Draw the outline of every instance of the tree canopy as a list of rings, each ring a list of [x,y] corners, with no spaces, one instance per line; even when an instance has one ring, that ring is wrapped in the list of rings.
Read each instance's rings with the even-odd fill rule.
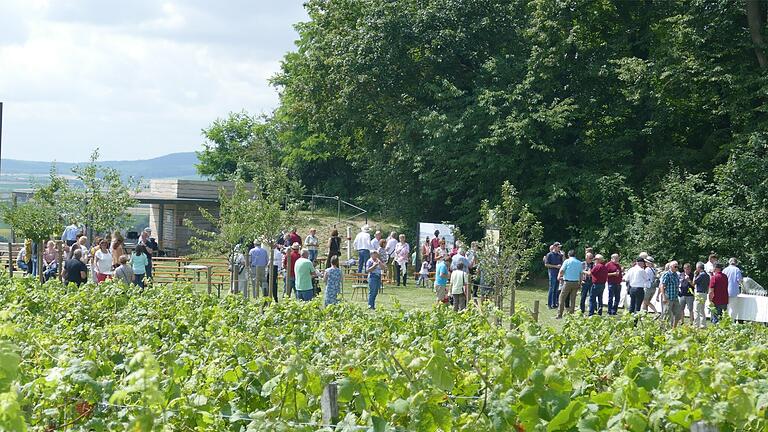
[[[666,1],[553,0],[521,1],[481,0],[309,1],[305,4],[311,19],[296,26],[300,36],[295,51],[287,54],[273,82],[281,92],[281,106],[265,121],[273,132],[279,161],[310,190],[320,189],[392,213],[413,227],[418,220],[452,220],[471,236],[477,237],[481,203],[486,199],[498,204],[500,185],[508,180],[543,225],[545,241],[570,239],[573,245],[596,245],[635,255],[641,245],[651,247],[663,258],[700,259],[712,249],[746,258],[761,255],[757,231],[768,227],[756,204],[764,196],[764,187],[756,187],[765,177],[758,162],[767,121],[765,57],[762,39],[765,12],[759,3],[724,0]],[[768,263],[750,258],[751,271],[768,275]],[[216,168],[204,160],[201,172],[218,176]]]

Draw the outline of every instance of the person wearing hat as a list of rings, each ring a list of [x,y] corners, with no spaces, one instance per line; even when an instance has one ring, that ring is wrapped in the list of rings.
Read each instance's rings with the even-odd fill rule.
[[[645,254],[644,261],[645,259],[646,265],[645,270],[648,281],[648,285],[645,290],[642,308],[642,310],[647,312],[650,307],[654,313],[658,312],[655,306],[651,301],[658,288],[658,281],[655,268],[655,262],[652,256]]]
[[[137,244],[141,244],[145,246],[147,254],[147,260],[148,262],[146,267],[145,276],[147,278],[152,278],[152,257],[157,254],[159,247],[157,241],[151,237],[152,230],[147,226],[142,232],[138,241],[137,240]]]
[[[361,231],[357,235],[353,243],[354,248],[358,251],[358,273],[363,273],[363,269],[366,263],[370,257],[370,250],[371,238],[369,233],[370,229],[367,224],[361,227]]]
[[[596,254],[595,259],[596,263],[591,270],[592,286],[590,294],[589,311],[589,317],[595,314],[602,315],[603,302],[602,304],[603,295],[606,285],[609,271],[607,266],[605,264],[605,258],[600,254]]]
[[[558,281],[557,277],[563,261],[563,256],[560,250],[561,245],[560,242],[555,242],[552,246],[552,251],[547,254],[545,258],[545,266],[548,270],[549,283],[548,298],[548,306],[550,309],[554,309],[558,307],[559,296]]]
[[[250,273],[254,299],[258,298],[260,290],[264,296],[268,295],[268,289],[266,279],[266,269],[269,259],[267,250],[261,247],[262,242],[258,238],[253,241],[254,246],[249,252]],[[244,293],[244,297],[248,298],[247,288]]]
[[[650,285],[645,269],[645,259],[638,257],[635,261],[635,265],[626,272],[623,279],[626,283],[628,292],[630,296],[630,305],[629,312],[633,314],[640,311],[643,301],[645,295],[645,291]]]
[[[283,266],[286,270],[287,282],[285,294],[289,297],[291,296],[296,286],[295,283],[295,264],[301,257],[300,251],[301,247],[298,242],[294,242],[289,253],[286,253],[283,259]]]

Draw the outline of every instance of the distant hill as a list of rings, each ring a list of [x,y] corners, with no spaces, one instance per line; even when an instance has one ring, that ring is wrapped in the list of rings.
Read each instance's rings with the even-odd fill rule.
[[[174,153],[152,159],[125,161],[100,161],[99,164],[116,169],[125,177],[131,176],[144,179],[159,178],[172,178],[195,179],[202,178],[196,173],[195,164],[199,163],[197,156],[194,152],[183,152],[181,153]],[[28,161],[3,158],[1,168],[3,175],[16,175],[23,174],[36,176],[49,174],[51,162]],[[56,162],[56,168],[59,173],[65,175],[70,174],[72,168],[81,163],[66,163]]]

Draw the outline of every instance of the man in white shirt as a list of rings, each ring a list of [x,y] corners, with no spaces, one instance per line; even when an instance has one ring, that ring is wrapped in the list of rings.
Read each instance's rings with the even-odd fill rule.
[[[709,255],[707,263],[705,263],[704,268],[705,272],[709,274],[711,276],[714,272],[714,268],[718,261],[718,255],[713,252]]]
[[[319,240],[316,236],[316,229],[311,227],[309,235],[305,238],[304,245],[307,248],[309,255],[308,259],[314,264],[315,260],[317,259],[318,251]]]
[[[453,298],[454,311],[460,311],[466,309],[467,305],[468,289],[468,275],[464,270],[464,263],[460,262],[457,267],[451,274],[450,280],[451,290],[451,294]]]
[[[651,301],[658,287],[654,287],[654,285],[656,278],[655,262],[652,256],[646,256],[645,260],[646,262],[646,266],[645,270],[648,280],[648,287],[645,288],[645,293],[641,309],[646,311],[650,308],[654,313],[658,312],[655,306]]]
[[[388,258],[388,262],[387,262],[390,274],[394,274],[394,264],[393,266],[394,261],[395,249],[398,243],[397,232],[392,231],[389,236],[386,240],[385,253]]]
[[[72,222],[71,224],[66,227],[62,234],[61,239],[68,246],[72,246],[77,240],[77,236],[80,230],[76,223]]]
[[[374,235],[374,239],[371,239],[369,251],[379,251],[380,247],[381,247],[380,242],[381,244],[382,235],[381,231],[377,230]]]
[[[635,265],[626,272],[623,279],[626,283],[628,292],[630,296],[630,313],[639,312],[641,308],[645,294],[645,290],[651,286],[645,269],[646,265],[645,259],[641,258],[637,258]]]
[[[368,225],[361,226],[361,232],[357,234],[353,243],[354,248],[358,251],[358,273],[363,273],[363,267],[370,257],[370,243],[371,241],[369,233],[370,229]]]
[[[729,265],[721,272],[726,275],[728,279],[728,297],[735,297],[739,295],[740,291],[740,287],[743,277],[742,273],[737,265],[738,263],[737,259],[733,257],[729,259]]]

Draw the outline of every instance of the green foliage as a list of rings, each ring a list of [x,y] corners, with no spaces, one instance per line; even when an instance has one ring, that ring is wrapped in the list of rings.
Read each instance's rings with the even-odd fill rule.
[[[197,153],[200,162],[197,166],[199,174],[221,181],[240,179],[246,182],[260,182],[268,178],[269,172],[279,165],[280,147],[276,139],[276,132],[272,123],[266,117],[251,115],[243,111],[236,113],[230,113],[227,118],[215,120],[208,128],[203,130],[203,135],[206,140],[203,151]]]
[[[2,213],[3,221],[11,226],[21,237],[30,239],[41,244],[48,240],[51,236],[59,232],[62,227],[60,213],[58,209],[46,203],[34,200],[29,202],[19,204],[14,206],[6,205],[1,209]]]
[[[10,384],[0,389],[0,426],[23,431],[23,422],[37,429],[104,430],[320,430],[320,399],[325,383],[338,383],[339,428],[362,426],[379,430],[447,431],[545,430],[554,431],[584,430],[687,431],[693,422],[704,420],[724,430],[760,431],[766,428],[768,365],[768,328],[759,325],[724,323],[701,330],[685,326],[667,331],[652,319],[626,316],[615,320],[567,318],[562,329],[543,328],[522,315],[513,318],[518,325],[508,331],[489,323],[491,317],[473,309],[457,314],[440,307],[430,311],[378,311],[374,314],[346,303],[322,309],[317,302],[305,303],[287,300],[260,311],[259,305],[231,295],[221,299],[196,293],[186,286],[152,286],[139,293],[130,287],[109,283],[79,287],[50,282],[43,286],[21,278],[0,281],[1,328],[6,330],[12,321],[15,331],[2,331],[0,354],[5,356],[0,373],[10,370]]]

